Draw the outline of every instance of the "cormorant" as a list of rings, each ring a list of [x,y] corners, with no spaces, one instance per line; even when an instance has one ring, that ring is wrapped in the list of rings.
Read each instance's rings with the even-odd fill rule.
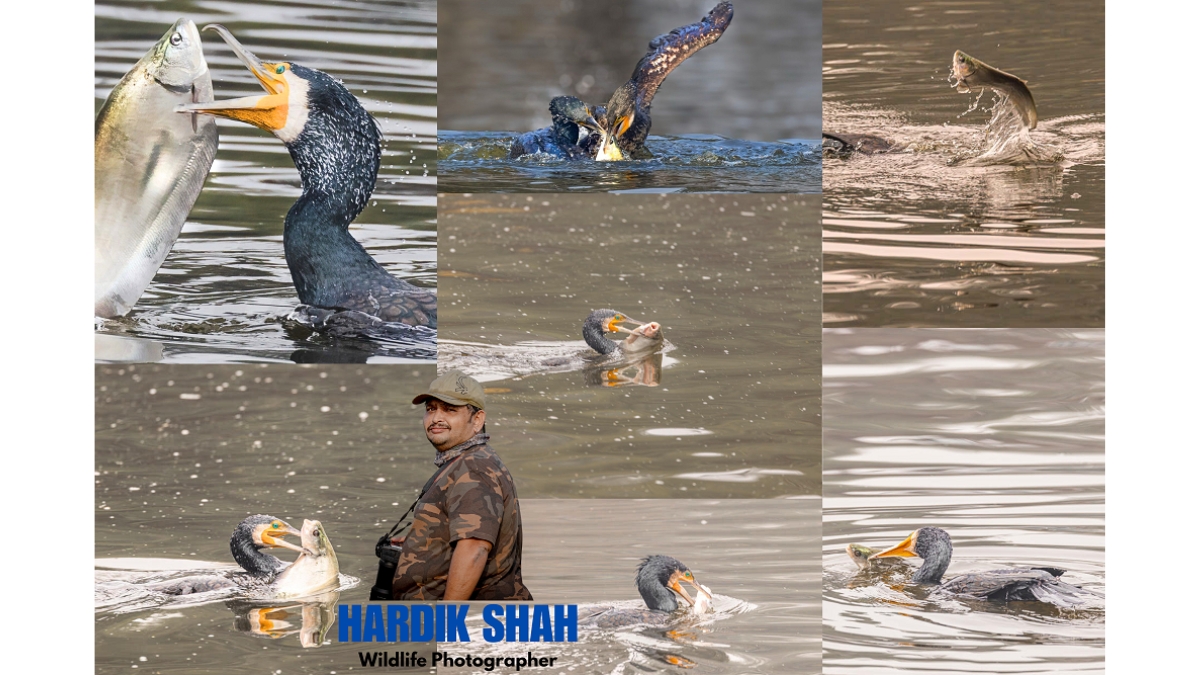
[[[733,15],[732,2],[722,1],[698,22],[677,28],[652,40],[647,53],[637,64],[629,80],[613,93],[606,106],[588,106],[574,97],[558,97],[551,102],[552,126],[522,135],[513,142],[509,158],[540,151],[568,158],[591,158],[599,160],[644,159],[654,157],[644,144],[651,125],[649,112],[652,100],[659,87],[671,71],[694,53],[718,40],[731,22]],[[565,124],[555,117],[555,101],[570,101],[571,115],[564,116]],[[584,126],[593,131],[580,141],[578,134],[578,126]],[[584,121],[599,122],[594,130]],[[573,132],[575,140],[568,142]]]
[[[381,156],[381,140],[376,122],[344,86],[323,72],[288,62],[264,63],[247,50],[222,26],[213,23],[204,28],[216,30],[268,93],[231,100],[179,106],[179,112],[201,112],[245,122],[269,132],[284,142],[301,176],[302,195],[289,211],[284,222],[284,252],[299,298],[306,305],[325,309],[361,312],[384,321],[436,328],[436,293],[390,275],[349,233],[349,225],[366,205],[374,189]]]
[[[933,590],[933,594],[960,596],[999,602],[1018,601],[1039,601],[1068,608],[1087,603],[1090,592],[1059,580],[1066,570],[1050,567],[1016,568],[964,574],[941,584],[942,578],[950,563],[952,552],[951,538],[947,532],[937,527],[924,527],[915,531],[901,543],[890,549],[872,555],[870,559],[889,557],[918,557],[925,561],[912,577],[914,584],[940,584]]]
[[[585,320],[582,329],[583,338],[590,347],[600,354],[608,356],[620,351],[625,353],[644,352],[656,348],[662,344],[663,338],[660,325],[656,322],[644,323],[631,319],[626,315],[611,309],[593,310]],[[620,342],[610,340],[605,336],[611,332],[629,333],[629,337]],[[632,323],[638,325],[635,330],[618,325],[622,323]]]
[[[272,516],[259,514],[247,517],[237,525],[230,539],[230,549],[233,559],[248,573],[230,578],[213,575],[193,576],[147,584],[152,590],[171,595],[183,595],[236,587],[270,584],[279,574],[288,568],[289,564],[263,551],[269,548],[285,548],[303,553],[305,549],[282,539],[287,535],[303,536],[302,532],[282,520]]]
[[[677,559],[662,555],[652,555],[643,559],[637,568],[636,577],[636,586],[647,608],[632,609],[612,607],[604,607],[588,616],[581,618],[581,623],[604,629],[618,628],[642,624],[665,624],[671,622],[673,612],[680,608],[678,598],[682,598],[690,608],[696,603],[681,584],[686,583],[694,587],[699,597],[709,595],[698,583],[689,568]]]
[[[570,159],[578,159],[592,156],[580,144],[580,128],[588,129],[589,136],[595,135],[598,140],[602,132],[600,124],[593,116],[592,111],[587,104],[574,96],[560,96],[552,99],[549,106],[552,120],[552,126],[523,134],[513,141],[509,157],[515,158],[530,154],[540,153]],[[597,141],[587,145],[599,145]]]
[[[647,53],[637,64],[629,80],[614,92],[605,107],[605,124],[606,134],[595,158],[600,160],[646,159],[654,156],[645,146],[645,140],[651,127],[650,110],[652,100],[658,89],[669,73],[694,53],[718,40],[733,19],[732,2],[722,1],[698,22],[677,28],[652,40]]]

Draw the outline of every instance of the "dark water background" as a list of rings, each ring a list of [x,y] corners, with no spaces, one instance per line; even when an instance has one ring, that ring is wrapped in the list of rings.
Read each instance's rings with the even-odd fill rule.
[[[297,524],[304,518],[320,519],[335,546],[342,573],[364,580],[340,595],[340,602],[364,603],[375,573],[374,541],[409,504],[434,468],[417,409],[407,402],[433,375],[433,367],[191,366],[98,366],[96,376],[96,558],[153,564],[166,557],[179,565],[228,562],[228,533],[247,514],[264,512]],[[523,501],[524,576],[538,601],[551,603],[626,602],[638,598],[632,580],[638,559],[653,553],[680,557],[716,595],[718,613],[673,639],[655,631],[586,632],[578,645],[535,649],[556,655],[575,672],[608,671],[630,661],[650,672],[676,672],[663,660],[673,655],[697,664],[697,673],[819,673],[817,548],[818,500],[549,500],[532,498],[545,472],[513,472]],[[305,650],[294,634],[271,640],[235,629],[233,612],[222,602],[195,606],[171,604],[124,613],[109,607],[96,612],[96,672],[190,672],[255,671],[322,674],[357,667],[356,645],[336,643],[336,625],[326,637],[334,642]],[[477,645],[474,653],[502,649]],[[496,444],[502,455],[512,446]]]
[[[1068,570],[1062,580],[1103,594],[1105,587],[1104,331],[1096,330],[827,329],[824,344],[825,427],[823,536],[825,673],[927,672],[1035,673],[1104,671],[1105,622],[1103,608],[1060,612],[1041,603],[987,603],[917,600],[905,586],[907,574],[861,575],[844,550],[849,542],[890,548],[921,526],[940,526],[952,535],[954,552],[948,575],[1014,566],[1050,565]]]
[[[188,17],[199,26],[221,22],[249,49],[264,60],[288,60],[324,71],[341,80],[377,120],[383,132],[384,150],[376,190],[368,206],[351,227],[351,232],[390,272],[425,287],[436,284],[436,182],[435,167],[437,72],[436,2],[385,2],[332,4],[310,3],[104,2],[96,5],[96,111],[121,77],[179,17]],[[299,302],[282,252],[283,216],[299,195],[299,176],[282,141],[249,125],[219,119],[220,147],[211,173],[177,243],[133,311],[122,319],[96,321],[97,360],[217,362],[260,360],[433,360],[436,342],[428,335],[387,345],[333,343],[283,319]],[[250,74],[215,33],[204,31],[202,37],[217,101],[262,92]]]
[[[853,2],[824,2],[824,126],[831,133],[876,133],[907,149],[891,154],[825,159],[825,325],[1032,326],[1104,326],[1104,16],[1102,3],[1064,4],[1016,1],[890,3],[882,0]],[[1059,161],[970,166],[970,158],[980,154],[994,96],[957,93],[948,80],[950,63],[956,48],[1029,82],[1040,118],[1031,141],[1060,150]]]
[[[671,73],[653,100],[650,148],[658,159],[614,164],[528,159],[506,160],[513,136],[549,125],[548,102],[556,95],[574,95],[592,104],[602,104],[629,77],[653,37],[698,20],[718,3],[714,0],[581,2],[577,0],[531,0],[523,2],[477,3],[453,0],[441,2],[442,85],[439,100],[439,190],[451,192],[563,192],[569,189],[602,190],[813,192],[820,191],[820,158],[813,150],[821,128],[820,94],[821,4],[814,1],[738,0],[731,24],[719,41],[699,51]]]
[[[438,368],[457,367],[488,381],[489,429],[505,442],[505,459],[515,474],[540,475],[536,495],[557,497],[754,498],[819,493],[820,401],[819,259],[815,197],[743,195],[681,196],[615,195],[535,196],[443,196],[441,213],[442,313]],[[672,348],[637,374],[626,368],[620,374],[644,383],[655,372],[658,386],[615,386],[612,375],[576,366],[572,372],[541,366],[545,358],[587,352],[580,326],[590,310],[612,308],[641,321],[658,321]]]

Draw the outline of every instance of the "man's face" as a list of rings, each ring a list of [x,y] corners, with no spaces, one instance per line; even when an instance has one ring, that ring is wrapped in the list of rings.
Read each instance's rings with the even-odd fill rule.
[[[439,451],[447,450],[469,439],[478,433],[483,427],[486,413],[482,410],[472,416],[468,406],[456,406],[431,398],[425,401],[424,423],[428,440]]]

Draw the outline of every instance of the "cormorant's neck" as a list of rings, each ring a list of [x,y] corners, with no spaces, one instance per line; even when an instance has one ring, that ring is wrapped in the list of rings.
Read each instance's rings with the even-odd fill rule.
[[[286,563],[275,557],[265,553],[248,541],[233,541],[231,545],[231,553],[236,562],[244,569],[256,577],[272,576],[287,567]]]
[[[678,603],[673,592],[663,585],[639,578],[638,583],[638,590],[644,601],[651,610],[670,613],[677,609]]]
[[[927,552],[928,556],[912,578],[913,583],[939,584],[950,563],[952,550],[948,543],[944,546],[937,546],[931,551]]]
[[[610,354],[619,348],[619,344],[607,338],[604,330],[593,322],[585,322],[583,329],[583,336],[586,343],[593,349],[601,354],[606,355]]]
[[[290,209],[285,219],[284,230],[285,257],[301,302],[308,305],[330,308],[339,307],[342,299],[354,287],[378,277],[384,285],[391,281],[389,274],[362,246],[348,231],[348,219],[342,203],[323,194],[306,191]]]

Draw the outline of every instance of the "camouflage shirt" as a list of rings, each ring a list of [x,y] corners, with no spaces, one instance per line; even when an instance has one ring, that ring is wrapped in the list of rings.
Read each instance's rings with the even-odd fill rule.
[[[470,538],[485,540],[492,544],[486,564],[470,600],[533,600],[523,583],[521,573],[522,539],[520,508],[512,477],[495,452],[487,444],[488,434],[481,434],[439,455],[462,456],[451,462],[443,461],[444,472],[418,502],[413,514],[413,523],[404,541],[393,583],[393,599],[398,600],[441,600],[444,596],[454,546],[459,540]]]

